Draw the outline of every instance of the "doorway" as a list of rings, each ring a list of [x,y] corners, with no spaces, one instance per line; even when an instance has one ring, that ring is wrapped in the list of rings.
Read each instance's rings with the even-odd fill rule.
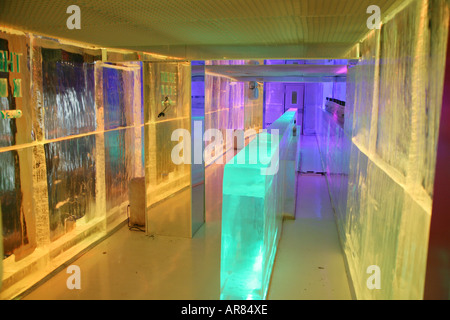
[[[294,108],[298,110],[297,117],[297,125],[301,125],[301,131],[303,134],[303,120],[304,98],[304,84],[286,84],[285,87],[284,111],[285,112],[291,108]]]

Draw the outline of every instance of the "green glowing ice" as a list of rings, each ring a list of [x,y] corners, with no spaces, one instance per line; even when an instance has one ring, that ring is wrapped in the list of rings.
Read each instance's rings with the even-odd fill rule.
[[[286,172],[285,161],[297,111],[288,111],[273,124],[267,132],[259,134],[225,166],[223,186],[222,221],[221,265],[220,277],[221,281],[221,299],[265,299],[269,283],[278,242],[281,230],[284,207],[284,194],[286,175],[295,175],[295,172]]]

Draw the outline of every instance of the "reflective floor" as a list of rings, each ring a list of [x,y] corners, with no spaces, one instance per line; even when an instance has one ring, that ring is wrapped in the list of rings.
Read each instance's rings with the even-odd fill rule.
[[[206,217],[207,221],[191,239],[168,237],[149,237],[141,232],[131,231],[125,226],[76,260],[72,264],[79,266],[81,271],[81,289],[69,290],[65,284],[69,276],[64,269],[22,299],[190,299],[219,299],[220,243],[220,217]],[[325,178],[321,175],[305,174],[298,177],[298,186],[296,220],[284,220],[283,230],[274,267],[268,299],[351,299],[343,257],[340,247]],[[317,167],[317,145],[314,137],[303,144],[304,165],[313,164],[312,168]]]
[[[324,171],[321,163],[319,149],[317,144],[316,135],[302,135],[300,141],[300,172],[305,173],[311,172],[315,173]]]
[[[338,238],[337,230],[329,197],[325,177],[320,175],[299,175],[298,180],[298,193],[295,220],[285,220],[272,276],[268,299],[283,300],[309,300],[336,299],[340,300],[351,299],[347,277],[344,265],[344,260]]]

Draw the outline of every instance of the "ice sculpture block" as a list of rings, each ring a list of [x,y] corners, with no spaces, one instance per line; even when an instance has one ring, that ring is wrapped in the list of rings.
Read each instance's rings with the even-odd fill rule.
[[[280,237],[284,207],[284,191],[287,175],[294,175],[294,172],[286,172],[285,160],[289,152],[288,148],[290,139],[292,135],[296,110],[290,109],[269,127],[267,132],[260,133],[243,149],[225,165],[223,185],[221,257],[220,281],[221,285],[221,299],[225,300],[232,299],[265,299],[267,294],[278,241]]]

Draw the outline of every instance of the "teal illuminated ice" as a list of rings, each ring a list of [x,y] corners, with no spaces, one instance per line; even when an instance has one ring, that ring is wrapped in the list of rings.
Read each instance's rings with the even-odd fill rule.
[[[286,175],[295,175],[295,172],[286,172],[285,161],[296,115],[296,111],[288,111],[268,128],[268,132],[258,134],[250,143],[225,165],[223,185],[222,221],[221,266],[221,299],[265,299],[266,297],[277,246],[280,235],[284,210],[284,192],[286,181]]]

